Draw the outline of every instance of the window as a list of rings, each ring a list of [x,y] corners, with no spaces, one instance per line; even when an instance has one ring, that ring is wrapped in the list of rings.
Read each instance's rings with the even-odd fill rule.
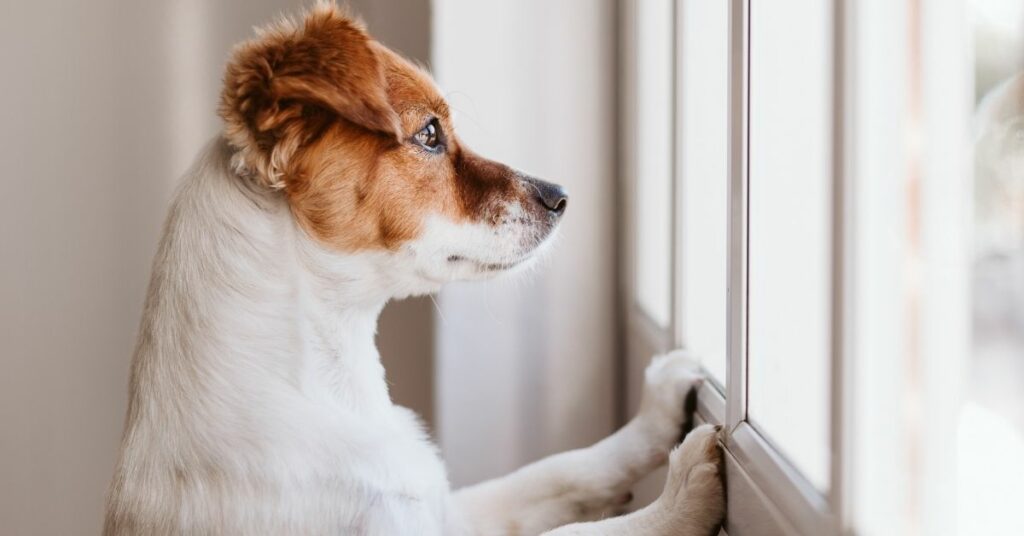
[[[1024,309],[1021,218],[1024,151],[1024,104],[985,131],[971,130],[976,85],[979,115],[993,111],[991,94],[1024,94],[1023,57],[1014,60],[975,74],[968,46],[972,41],[968,1],[922,2],[803,0],[781,4],[748,1],[680,0],[674,3],[627,0],[622,8],[624,178],[627,186],[627,402],[635,410],[640,373],[653,352],[687,347],[711,379],[698,395],[698,419],[724,425],[729,504],[725,531],[732,536],[768,534],[964,534],[1021,532],[1018,525],[992,524],[995,503],[1005,510],[1023,478],[990,476],[1001,469],[1024,472],[1022,435],[1020,365],[1019,323]],[[1024,8],[1010,0],[997,17],[1004,37],[976,33],[977,42],[1002,42],[996,49],[1024,50]],[[980,454],[981,437],[1001,436],[995,460]],[[972,138],[978,140],[977,181],[971,174]],[[1018,41],[1005,40],[1007,20],[1020,21],[1011,33]],[[982,160],[981,147],[1003,151]],[[1003,377],[998,381],[976,379],[985,373]],[[959,414],[959,442],[951,436]],[[971,498],[987,491],[986,503]]]
[[[749,492],[785,497],[785,505],[769,507],[786,513],[762,527],[795,527],[813,532],[829,525],[832,513],[828,495],[832,469],[831,448],[834,259],[833,226],[834,214],[832,18],[830,4],[811,0],[781,9],[767,5],[749,13],[744,2],[688,0],[674,4],[636,2],[627,7],[625,34],[635,36],[635,50],[625,52],[636,85],[624,92],[638,146],[627,150],[626,174],[635,177],[631,235],[634,283],[628,324],[630,385],[638,385],[639,372],[652,352],[680,346],[690,349],[712,380],[700,396],[700,418],[726,424],[733,432],[729,450],[737,480],[729,485],[734,496]],[[664,285],[642,281],[655,260],[668,269]],[[652,112],[667,96],[650,88],[673,88],[665,108],[676,112],[671,115]],[[671,77],[652,72],[670,56]],[[650,231],[655,223],[668,226],[667,239]],[[651,209],[648,204],[667,197],[674,201]],[[652,314],[652,304],[659,303],[666,316]],[[659,300],[650,295],[660,289],[667,294]],[[649,143],[661,135],[672,143]],[[658,244],[668,249],[658,258]],[[664,116],[675,117],[666,127]]]
[[[677,97],[678,138],[676,142],[679,234],[678,285],[677,341],[694,353],[720,389],[726,385],[727,326],[726,319],[728,208],[728,72],[729,44],[728,39],[729,7],[727,2],[704,1],[681,3],[678,7]]]
[[[750,4],[748,200],[748,410],[750,419],[821,491],[827,490],[829,478],[829,380],[831,347],[832,229],[832,40],[830,4],[817,0],[799,0],[778,5],[756,1]]]
[[[636,201],[634,206],[637,228],[635,280],[637,303],[655,324],[662,328],[668,328],[671,316],[672,191],[672,116],[669,112],[672,108],[672,0],[651,0],[637,4],[637,91],[636,106],[637,136]]]
[[[971,316],[970,353],[964,399],[957,423],[957,512],[959,533],[1024,534],[1024,522],[1016,512],[1024,493],[1024,97],[1024,4],[1016,0],[985,0],[972,3],[974,31],[974,165],[972,247],[969,253]]]

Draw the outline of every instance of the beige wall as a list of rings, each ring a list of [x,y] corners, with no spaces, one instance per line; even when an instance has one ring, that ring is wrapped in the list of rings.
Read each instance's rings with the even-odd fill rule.
[[[231,44],[250,35],[252,27],[302,3],[284,0],[177,0],[170,2],[93,1],[7,2],[0,11],[0,164],[0,388],[0,534],[88,534],[100,531],[103,498],[119,440],[126,401],[127,373],[152,256],[172,189],[200,146],[219,128],[214,109],[223,63]],[[430,409],[430,302],[412,302],[387,309],[381,337],[398,400]],[[370,2],[366,17],[382,39],[421,59],[428,57],[429,7],[427,1],[398,2]],[[399,352],[415,353],[410,360],[392,359]]]

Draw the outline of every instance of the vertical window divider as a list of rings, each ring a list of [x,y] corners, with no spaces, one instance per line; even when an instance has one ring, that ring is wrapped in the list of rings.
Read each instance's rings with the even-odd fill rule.
[[[730,6],[729,83],[729,137],[728,233],[727,265],[728,269],[727,346],[726,428],[732,432],[746,419],[747,407],[747,306],[748,165],[749,69],[749,0],[732,0]]]
[[[833,150],[832,161],[833,183],[833,253],[832,320],[831,402],[830,437],[832,452],[830,467],[830,488],[828,496],[834,529],[837,534],[853,528],[848,500],[851,496],[850,459],[853,418],[850,417],[853,373],[848,356],[852,355],[853,334],[851,308],[854,286],[852,255],[854,240],[853,208],[852,165],[851,129],[854,116],[852,106],[853,47],[849,40],[855,34],[851,26],[857,22],[852,20],[853,10],[848,8],[845,0],[833,0]]]
[[[670,190],[671,201],[670,226],[671,253],[670,258],[670,324],[668,337],[673,347],[679,347],[685,343],[682,336],[683,322],[681,307],[684,290],[680,274],[683,267],[681,242],[683,234],[681,228],[682,219],[679,214],[679,210],[682,194],[679,150],[680,142],[679,100],[678,95],[680,73],[678,66],[680,40],[678,18],[681,11],[678,2],[672,2],[670,15],[672,27],[671,49],[670,104],[671,129]]]

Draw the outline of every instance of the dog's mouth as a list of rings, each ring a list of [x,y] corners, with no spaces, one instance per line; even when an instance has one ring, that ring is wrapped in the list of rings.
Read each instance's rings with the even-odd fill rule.
[[[497,272],[511,269],[521,264],[529,258],[529,254],[519,259],[509,262],[487,262],[474,259],[461,255],[457,255],[453,254],[448,256],[447,261],[450,263],[464,263],[474,265],[479,271],[486,272]]]

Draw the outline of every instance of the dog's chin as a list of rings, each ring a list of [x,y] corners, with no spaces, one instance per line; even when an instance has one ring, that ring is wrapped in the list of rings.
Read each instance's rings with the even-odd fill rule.
[[[555,233],[551,233],[533,247],[524,253],[512,257],[495,260],[489,260],[463,255],[450,255],[446,261],[457,271],[458,275],[454,280],[484,280],[524,273],[537,264],[549,248],[554,238]]]
[[[421,263],[414,261],[416,278],[424,285],[436,289],[450,282],[487,280],[525,272],[534,267],[550,248],[555,236],[555,229],[551,229],[545,236],[531,246],[514,252],[508,251],[507,243],[496,243],[491,247],[460,248],[460,244],[451,242],[427,254],[413,255],[425,261]]]
[[[493,260],[488,260],[461,255],[451,255],[446,259],[449,269],[451,281],[461,281],[484,280],[522,271],[527,267],[534,264],[536,257],[534,251],[519,257],[511,259]]]
[[[450,255],[447,260],[450,264],[461,265],[467,265],[473,269],[476,273],[501,273],[512,269],[523,263],[528,261],[532,255],[527,255],[520,258],[508,261],[486,261],[460,255]]]

